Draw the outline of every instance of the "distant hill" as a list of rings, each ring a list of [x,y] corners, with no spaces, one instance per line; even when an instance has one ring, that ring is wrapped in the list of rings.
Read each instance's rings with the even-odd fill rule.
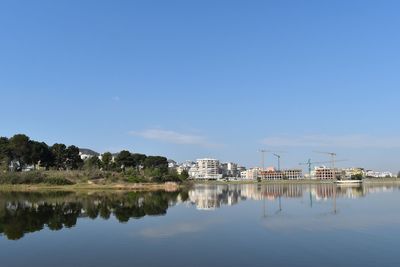
[[[97,156],[98,156],[100,155],[101,154],[90,149],[83,148],[79,148],[79,152],[86,155]]]

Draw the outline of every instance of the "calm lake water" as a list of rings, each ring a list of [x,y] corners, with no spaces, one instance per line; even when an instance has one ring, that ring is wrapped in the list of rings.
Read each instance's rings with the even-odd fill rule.
[[[257,185],[251,184],[233,185],[197,185],[192,189],[179,192],[104,192],[88,192],[82,193],[60,192],[32,193],[0,192],[0,266],[8,267],[21,266],[39,267],[120,266],[169,266],[173,267],[186,266],[319,266],[400,266],[400,192],[398,186],[383,186],[373,185],[354,187],[338,187],[329,184],[311,185]]]

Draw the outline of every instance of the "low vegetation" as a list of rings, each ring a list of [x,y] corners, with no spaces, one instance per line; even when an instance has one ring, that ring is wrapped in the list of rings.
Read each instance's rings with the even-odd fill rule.
[[[49,146],[45,143],[31,140],[27,135],[19,134],[10,138],[4,137],[0,137],[0,184],[35,184],[66,185],[84,183],[108,184],[113,183],[148,183],[181,182],[185,181],[189,176],[187,172],[183,172],[179,174],[174,170],[168,168],[168,162],[167,158],[160,156],[149,156],[137,153],[132,153],[126,150],[114,155],[109,152],[104,153],[100,158],[96,156],[91,157],[84,161],[80,157],[79,152],[79,148],[75,146],[67,146],[63,144],[56,144]],[[28,166],[35,171],[26,171]]]
[[[63,177],[59,177],[55,176],[53,177],[45,173],[41,172],[26,172],[22,173],[12,172],[4,173],[0,174],[0,184],[4,184],[19,185],[23,184],[32,185],[38,184],[57,185],[71,185],[75,183]]]

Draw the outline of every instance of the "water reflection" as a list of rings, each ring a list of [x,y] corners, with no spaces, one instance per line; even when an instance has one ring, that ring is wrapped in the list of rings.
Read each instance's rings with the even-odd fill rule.
[[[312,184],[308,185],[302,184],[229,184],[214,185],[204,184],[195,185],[193,189],[189,193],[189,200],[200,210],[213,210],[224,205],[233,205],[245,200],[274,200],[282,198],[303,198],[306,193],[310,196],[310,206],[315,201],[320,201],[338,198],[347,198],[354,199],[363,197],[370,193],[391,190],[399,190],[399,186],[364,185],[340,186],[330,184]]]
[[[61,229],[75,227],[79,218],[88,218],[92,219],[101,218],[106,220],[113,216],[121,223],[127,222],[131,219],[138,219],[149,216],[165,215],[169,207],[173,206],[178,203],[188,203],[199,210],[214,210],[223,206],[235,205],[243,200],[264,201],[264,216],[266,216],[265,207],[265,201],[279,200],[279,206],[275,212],[282,211],[281,199],[304,199],[309,199],[310,208],[314,203],[334,199],[334,209],[336,213],[336,200],[341,198],[354,199],[363,197],[375,192],[399,190],[399,186],[388,186],[364,185],[349,187],[344,186],[340,187],[333,184],[318,184],[312,185],[290,184],[226,184],[222,185],[208,184],[196,184],[189,190],[183,190],[176,192],[93,192],[87,193],[65,192],[32,192],[28,193],[18,192],[0,192],[0,234],[11,240],[21,239],[25,234],[39,231],[45,228],[56,231]],[[164,235],[170,234],[171,230],[166,228]],[[185,226],[186,231],[192,230]],[[146,233],[150,235],[155,233]]]
[[[5,235],[8,239],[15,240],[22,238],[24,234],[42,230],[45,226],[52,230],[60,230],[64,228],[70,228],[76,225],[78,218],[86,218],[95,219],[99,217],[105,219],[109,219],[112,214],[122,223],[127,222],[132,218],[138,219],[148,215],[152,216],[166,214],[168,207],[175,204],[178,201],[185,201],[187,197],[187,193],[183,192],[169,192],[159,191],[157,192],[140,192],[118,193],[101,193],[81,194],[68,192],[32,193],[10,192],[0,192],[0,233]]]

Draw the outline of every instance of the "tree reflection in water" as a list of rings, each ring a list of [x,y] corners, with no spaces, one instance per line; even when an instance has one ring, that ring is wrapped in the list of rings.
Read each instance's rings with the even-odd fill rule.
[[[52,230],[60,230],[64,228],[70,228],[76,225],[78,218],[88,218],[95,219],[99,217],[105,219],[109,219],[112,214],[122,223],[128,222],[132,218],[136,219],[148,216],[165,215],[169,206],[174,204],[179,200],[185,201],[188,193],[158,191],[156,192],[138,192],[116,193],[99,193],[83,194],[67,192],[28,193],[14,192],[0,192],[0,233],[5,235],[8,239],[17,240],[22,238],[24,234],[42,230],[45,226]]]
[[[196,184],[189,190],[183,190],[175,192],[158,191],[152,192],[90,192],[86,193],[78,192],[0,192],[0,233],[10,240],[17,240],[22,238],[24,234],[42,230],[46,227],[51,230],[59,230],[74,227],[77,223],[78,218],[87,218],[94,219],[99,218],[108,219],[113,215],[120,223],[125,223],[132,219],[137,219],[147,216],[165,215],[168,208],[179,202],[187,202],[201,210],[213,210],[225,205],[234,205],[240,202],[249,199],[260,201],[273,200],[283,198],[302,198],[306,192],[312,208],[312,202],[329,199],[344,198],[357,198],[364,197],[370,193],[383,190],[399,190],[399,185],[368,185],[345,187],[339,187],[334,184],[294,184]]]

